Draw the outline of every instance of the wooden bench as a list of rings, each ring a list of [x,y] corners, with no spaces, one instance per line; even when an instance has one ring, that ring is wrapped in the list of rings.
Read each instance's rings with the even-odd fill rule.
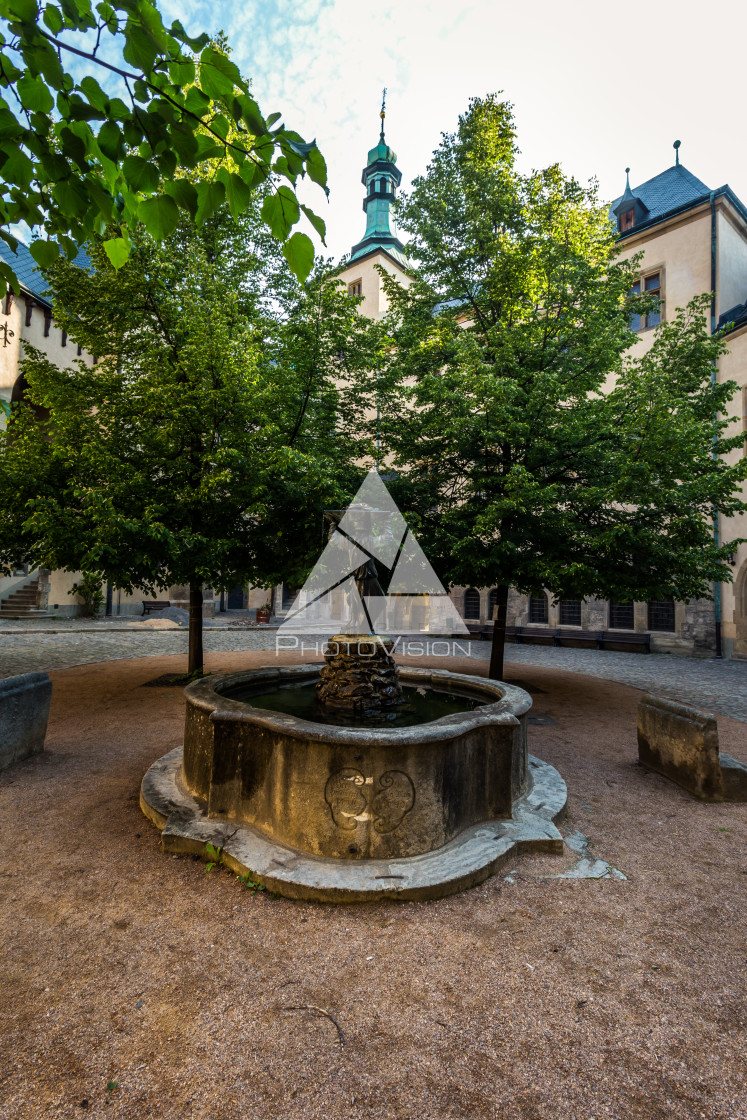
[[[650,654],[650,634],[631,631],[592,631],[534,626],[507,626],[506,631],[506,641],[514,641],[518,643],[551,643],[555,646],[574,644],[581,644],[598,649],[624,645],[636,647]],[[492,635],[492,627],[484,636]]]
[[[143,611],[143,616],[166,609],[171,605],[169,601],[142,601]]]
[[[645,653],[651,653],[650,642],[651,637],[649,633],[644,633],[629,631],[606,631],[601,634],[602,648],[607,648],[611,645],[628,645],[643,648]]]
[[[581,643],[600,650],[604,636],[603,632],[578,630],[574,629],[566,629],[560,628],[555,633],[555,645],[577,644]]]

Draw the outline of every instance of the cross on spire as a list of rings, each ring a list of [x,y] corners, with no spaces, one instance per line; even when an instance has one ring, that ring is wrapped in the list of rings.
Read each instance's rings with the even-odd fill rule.
[[[380,138],[383,143],[384,140],[384,124],[386,113],[386,96],[387,90],[385,86],[383,90],[381,112],[380,110],[381,128]]]

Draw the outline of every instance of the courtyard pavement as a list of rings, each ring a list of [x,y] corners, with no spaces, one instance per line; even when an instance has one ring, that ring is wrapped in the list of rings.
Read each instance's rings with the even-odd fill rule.
[[[644,654],[509,644],[507,648],[507,677],[520,677],[522,665],[552,668],[613,681],[665,696],[747,722],[747,662],[710,659],[694,659],[658,654]],[[144,629],[135,632],[132,623],[125,629],[118,623],[53,622],[41,620],[3,624],[0,634],[0,677],[38,670],[54,670],[98,662],[173,654],[187,656],[187,632]],[[204,630],[205,654],[264,650],[274,654],[276,630],[213,628]],[[470,656],[482,660],[489,656],[489,643],[459,640],[460,647],[470,646]]]

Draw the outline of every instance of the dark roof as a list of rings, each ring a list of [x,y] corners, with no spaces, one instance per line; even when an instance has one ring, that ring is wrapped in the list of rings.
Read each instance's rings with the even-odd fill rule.
[[[710,188],[690,172],[681,164],[676,164],[665,171],[634,188],[631,193],[633,197],[639,199],[649,211],[645,218],[647,223],[658,220],[672,211],[682,209],[701,201],[710,194]],[[621,195],[612,202],[610,210],[614,212],[624,196]]]
[[[719,317],[718,328],[720,329],[729,323],[733,324],[732,329],[736,329],[747,325],[747,300],[743,304],[739,304],[725,312]]]
[[[13,268],[22,286],[43,304],[51,307],[47,284],[31,254],[27,246],[19,241],[15,254],[5,242],[0,239],[0,257]],[[85,249],[81,249],[75,259],[74,263],[83,268],[90,269],[90,260]]]
[[[51,302],[47,295],[47,285],[26,245],[19,241],[15,254],[5,241],[0,240],[0,257],[13,268],[22,286],[44,303],[51,306]]]

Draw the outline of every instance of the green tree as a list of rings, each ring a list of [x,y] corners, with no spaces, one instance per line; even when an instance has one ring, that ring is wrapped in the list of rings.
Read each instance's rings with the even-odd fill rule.
[[[279,123],[279,112],[263,117],[249,87],[228,54],[223,37],[189,36],[178,20],[166,29],[154,0],[120,0],[114,3],[80,0],[40,3],[35,0],[0,0],[0,235],[14,250],[17,244],[10,227],[26,222],[35,233],[29,249],[39,265],[50,266],[62,251],[70,260],[91,237],[109,232],[104,247],[115,268],[125,263],[132,245],[130,233],[141,224],[156,241],[173,234],[184,212],[199,224],[226,201],[236,216],[246,210],[258,185],[270,182],[261,214],[272,234],[285,242],[285,256],[298,276],[305,279],[313,265],[313,246],[306,233],[290,233],[303,212],[323,239],[324,223],[313,211],[299,203],[294,192],[299,178],[307,174],[326,191],[326,165],[317,147]],[[222,161],[218,175],[193,181],[185,174],[215,158]],[[0,261],[0,295],[8,284],[19,290],[12,267]]]
[[[714,383],[713,366],[725,345],[706,330],[709,296],[700,297],[662,326],[645,357],[631,357],[630,313],[651,309],[651,301],[630,296],[638,262],[618,260],[614,231],[593,187],[585,189],[555,166],[523,176],[517,169],[515,132],[510,106],[492,97],[472,101],[455,134],[445,135],[426,172],[400,204],[399,219],[418,265],[414,284],[406,291],[387,280],[392,309],[390,329],[395,344],[385,377],[387,445],[400,472],[398,501],[419,518],[423,545],[442,577],[452,584],[499,588],[490,675],[502,677],[508,588],[531,594],[545,587],[554,597],[688,598],[710,595],[709,582],[732,578],[726,558],[733,545],[714,543],[711,518],[746,508],[738,489],[747,472],[744,459],[730,464],[721,456],[742,444],[742,434],[728,435],[725,412],[736,385]]]
[[[91,249],[91,272],[60,260],[48,273],[58,324],[98,362],[61,371],[31,347],[22,368],[29,384],[28,400],[15,409],[0,449],[0,490],[4,515],[0,527],[0,561],[92,572],[128,591],[190,585],[190,673],[202,672],[202,586],[226,588],[248,579],[262,585],[299,576],[319,544],[322,509],[343,504],[354,491],[360,472],[350,464],[366,450],[351,423],[359,378],[375,363],[378,329],[356,313],[356,306],[323,267],[304,285],[293,277],[275,242],[252,211],[237,222],[224,206],[199,228],[186,217],[172,236],[159,245],[143,231],[133,235],[133,251],[127,263],[116,273],[101,243]]]

